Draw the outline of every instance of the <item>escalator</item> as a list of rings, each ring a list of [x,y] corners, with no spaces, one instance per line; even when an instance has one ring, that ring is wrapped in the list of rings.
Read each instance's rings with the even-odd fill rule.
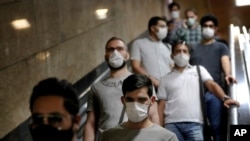
[[[240,107],[239,108],[235,107],[234,106],[229,109],[229,118],[228,127],[230,127],[230,125],[250,125],[250,86],[249,84],[250,64],[249,33],[245,32],[243,33],[245,34],[240,34],[240,28],[232,25],[230,27],[230,48],[231,58],[232,74],[237,80],[237,84],[232,84],[230,87],[230,96],[234,99],[235,99],[240,103]],[[229,131],[228,134],[228,140],[233,141],[230,137]],[[244,28],[243,29],[243,31],[247,31]]]

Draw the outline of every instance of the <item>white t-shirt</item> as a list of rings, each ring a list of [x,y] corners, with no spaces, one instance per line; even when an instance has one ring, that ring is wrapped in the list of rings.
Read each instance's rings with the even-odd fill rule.
[[[182,73],[178,71],[174,70],[173,70],[162,78],[159,86],[157,95],[159,100],[166,100],[165,108],[164,113],[165,120],[165,124],[169,123],[180,122],[192,122],[203,123],[203,119],[201,106],[199,86],[199,78],[198,73],[196,67],[190,65],[185,68],[185,69]],[[213,80],[211,76],[203,66],[200,66],[200,69],[202,82],[206,82],[208,80]]]

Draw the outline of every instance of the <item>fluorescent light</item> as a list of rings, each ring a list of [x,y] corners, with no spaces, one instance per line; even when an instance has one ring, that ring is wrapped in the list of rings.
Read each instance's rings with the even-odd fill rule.
[[[16,29],[18,30],[21,29],[25,29],[30,27],[30,23],[26,20],[28,19],[18,19],[20,20],[15,20],[11,22],[12,26]]]
[[[236,7],[237,6],[245,6],[250,5],[250,0],[235,0]]]
[[[107,17],[107,15],[108,9],[98,9],[95,11],[97,18],[103,20],[101,19],[106,19]]]

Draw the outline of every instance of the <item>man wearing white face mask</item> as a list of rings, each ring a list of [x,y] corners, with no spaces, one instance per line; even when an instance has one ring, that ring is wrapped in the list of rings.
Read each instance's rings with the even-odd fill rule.
[[[123,106],[120,102],[120,97],[122,96],[122,92],[121,88],[123,80],[128,76],[132,74],[127,70],[127,61],[129,58],[129,54],[127,50],[127,47],[125,43],[122,39],[116,37],[112,37],[112,38],[108,40],[105,46],[105,59],[110,69],[110,76],[106,79],[96,83],[91,87],[90,94],[88,98],[88,105],[87,110],[88,114],[87,119],[85,126],[84,132],[84,136],[83,141],[97,141],[100,133],[103,131],[108,129],[117,125],[123,121],[126,121],[127,117],[123,111]]]
[[[189,44],[191,48],[193,48],[198,44],[200,43],[202,38],[201,33],[201,27],[197,21],[198,15],[197,10],[193,8],[190,8],[185,11],[185,15],[186,19],[184,20],[183,21],[182,28],[178,29],[176,32],[175,40],[183,40],[187,42],[187,44]]]
[[[194,141],[203,141],[203,119],[201,103],[200,97],[199,82],[199,77],[196,66],[189,65],[190,51],[189,47],[182,41],[178,41],[173,47],[171,56],[175,63],[173,70],[162,78],[160,84],[157,95],[159,100],[159,114],[162,125],[167,129],[173,132],[177,135],[179,141],[191,140]],[[199,66],[200,68],[201,79],[203,83],[210,92],[214,93],[217,97],[223,101],[225,105],[228,109],[230,105],[239,104],[238,102],[228,97],[217,83],[215,83],[210,75],[207,71],[203,66]]]
[[[177,141],[176,135],[173,133],[165,129],[158,125],[154,124],[149,120],[148,116],[148,112],[152,105],[155,101],[155,97],[153,95],[153,89],[151,80],[147,76],[139,74],[133,74],[124,80],[122,88],[123,94],[121,100],[125,107],[128,118],[129,120],[115,127],[103,132],[101,136],[101,141]]]
[[[157,17],[153,17],[149,20],[148,25],[149,36],[144,38],[135,40],[132,45],[131,48],[131,65],[134,72],[142,74],[149,76],[153,83],[156,89],[158,87],[160,78],[169,72],[173,63],[172,59],[170,57],[170,49],[169,49],[163,44],[162,39],[166,37],[167,33],[167,28],[165,19],[155,16]]]
[[[110,69],[110,76],[102,81],[96,83],[91,87],[90,94],[88,98],[88,102],[87,113],[88,114],[87,119],[85,126],[84,132],[84,136],[83,141],[97,141],[100,133],[104,131],[121,123],[122,122],[127,120],[127,116],[123,107],[122,103],[120,102],[120,98],[123,94],[122,93],[122,86],[123,80],[131,74],[128,70],[127,66],[127,62],[129,58],[128,47],[122,39],[116,37],[112,37],[112,38],[108,40],[105,46],[105,59]],[[155,104],[150,112],[150,119],[155,122],[159,122],[157,108],[157,104]]]
[[[217,42],[215,39],[215,34],[217,29],[218,23],[218,21],[216,17],[212,15],[206,15],[201,18],[200,23],[202,27],[202,35],[203,39],[201,43],[196,46],[191,55],[190,63],[196,65],[201,65],[205,67],[211,75],[216,83],[220,85],[223,89],[225,86],[223,80],[225,80],[226,84],[229,85],[230,83],[234,83],[236,82],[235,78],[231,75],[231,69],[229,55],[229,50],[227,46],[223,43]],[[222,123],[225,123],[224,127],[226,127],[226,123],[222,121],[222,115],[223,111],[222,106],[223,108],[221,101],[210,92],[207,91],[205,94],[205,99],[207,110],[207,115],[211,126],[213,131],[213,136],[215,140],[216,141],[221,141],[222,139],[222,127],[221,129]],[[223,72],[224,76],[222,74]]]

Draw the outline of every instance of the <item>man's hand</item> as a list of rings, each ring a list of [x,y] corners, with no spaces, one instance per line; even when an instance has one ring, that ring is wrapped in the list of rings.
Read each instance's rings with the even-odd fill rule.
[[[239,102],[233,99],[229,98],[230,99],[226,99],[224,102],[224,106],[228,108],[233,105],[236,105],[238,108],[240,106]]]
[[[228,86],[230,83],[237,83],[237,81],[234,77],[230,75],[226,75],[225,78],[225,80]]]

